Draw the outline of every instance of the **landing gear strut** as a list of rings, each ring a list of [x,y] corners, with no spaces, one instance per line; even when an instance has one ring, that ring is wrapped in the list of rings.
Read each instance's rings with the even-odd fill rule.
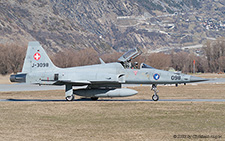
[[[158,101],[159,100],[159,96],[156,94],[158,93],[157,86],[156,84],[152,84],[152,86],[151,90],[155,91],[154,92],[154,96],[153,94],[152,99],[154,101]]]
[[[68,101],[73,101],[74,100],[73,89],[72,85],[70,84],[66,84],[65,87],[66,87],[65,90],[65,99]]]

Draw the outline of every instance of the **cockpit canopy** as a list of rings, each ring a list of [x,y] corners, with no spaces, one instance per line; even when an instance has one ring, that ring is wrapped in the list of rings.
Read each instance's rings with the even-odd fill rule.
[[[136,58],[137,56],[141,55],[142,51],[141,50],[137,48],[134,48],[130,50],[122,55],[118,60],[121,62],[127,62],[131,61],[131,60]]]
[[[138,48],[134,48],[125,53],[118,59],[120,63],[125,67],[123,68],[131,68],[129,69],[133,68],[135,69],[139,68],[138,65],[138,63],[136,62],[133,64],[130,62],[137,57],[142,54],[142,51]],[[144,63],[141,63],[140,68],[140,69],[144,68],[151,69],[156,69]]]
[[[136,66],[131,63],[131,59],[132,60],[139,56],[139,54],[140,56],[142,52],[141,50],[137,48],[134,48],[125,53],[118,59],[120,63],[125,67],[123,68],[135,68],[139,67],[137,65],[139,64],[136,64]]]

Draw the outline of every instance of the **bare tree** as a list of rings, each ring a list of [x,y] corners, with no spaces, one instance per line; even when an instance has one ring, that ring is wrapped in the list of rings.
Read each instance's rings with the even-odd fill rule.
[[[189,64],[190,64],[188,57],[188,53],[184,52],[180,52],[178,53],[174,53],[171,55],[172,59],[172,67],[176,70],[181,71],[186,73],[189,72],[189,66],[190,68]]]
[[[218,60],[219,66],[219,71],[224,72],[225,70],[225,56],[221,56]]]
[[[87,49],[79,50],[80,51],[69,49],[71,50],[65,50],[62,52],[56,53],[53,58],[53,61],[56,66],[64,68],[66,67],[70,67],[81,66],[95,64],[99,63],[98,55],[96,51],[94,49],[88,48]]]
[[[99,63],[98,54],[93,48],[86,48],[88,49],[81,50],[75,53],[73,57],[74,57],[74,61],[76,62],[76,66],[79,66],[90,65]]]
[[[25,48],[23,47],[18,46],[14,44],[9,45],[9,44],[5,45],[0,45],[0,73],[4,75],[5,74],[14,72],[12,73],[15,73],[21,71],[22,71],[22,67],[25,56]]]
[[[119,57],[123,55],[122,54],[124,53],[115,52],[108,54],[104,54],[99,57],[101,58],[105,61],[104,62],[108,63],[113,62],[117,62]]]
[[[219,38],[215,41],[208,40],[204,46],[205,54],[207,58],[209,70],[211,72],[225,71],[225,69],[221,69],[224,68],[220,66],[223,64],[221,64],[223,60],[223,58],[225,55],[225,38],[223,37],[221,38]]]
[[[158,68],[156,69],[161,69],[168,70],[168,69],[171,65],[171,56],[167,54],[161,53],[153,53],[155,54],[146,55],[141,57],[145,57],[143,58],[145,59],[141,58],[140,59],[144,60],[145,63],[152,66],[153,67]]]

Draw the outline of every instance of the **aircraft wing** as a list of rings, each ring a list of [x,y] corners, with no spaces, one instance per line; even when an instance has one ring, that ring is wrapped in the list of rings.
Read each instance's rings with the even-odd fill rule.
[[[117,81],[90,81],[92,82],[88,81],[76,81],[64,80],[60,80],[58,81],[57,81],[53,84],[56,85],[63,85],[72,84],[74,86],[83,86],[87,85],[91,88],[99,88],[104,87],[117,88],[121,88],[121,84]]]
[[[87,85],[92,86],[97,86],[99,87],[104,86],[108,86],[120,85],[121,83],[125,83],[125,75],[124,73],[116,74],[104,73],[100,73],[98,74],[97,74],[95,79],[89,80],[84,80],[68,79],[51,80],[42,80],[40,81],[42,82],[37,84],[46,85],[67,85],[69,84],[75,86],[83,86]]]
[[[74,86],[80,86],[89,85],[92,83],[89,81],[78,81],[64,80],[59,80],[57,81],[53,84],[58,85],[72,84]]]

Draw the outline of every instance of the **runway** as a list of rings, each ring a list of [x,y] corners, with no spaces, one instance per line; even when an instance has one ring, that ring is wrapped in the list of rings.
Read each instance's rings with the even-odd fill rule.
[[[65,89],[64,87],[66,86],[57,86],[43,85],[40,86],[38,85],[25,84],[21,83],[19,84],[0,84],[0,92],[6,92],[21,91],[37,91],[52,90],[63,90]]]
[[[62,99],[0,99],[0,102],[67,102],[66,100]],[[160,100],[158,101],[160,102],[225,102],[225,99],[162,99]],[[97,102],[100,101],[99,102],[103,101],[108,102],[106,101],[121,102],[119,101],[126,102],[156,102],[150,99],[149,100],[147,99],[101,99],[99,100],[97,100]],[[87,98],[83,98],[81,99],[75,99],[74,102],[79,101],[91,101],[96,102],[92,100]]]

